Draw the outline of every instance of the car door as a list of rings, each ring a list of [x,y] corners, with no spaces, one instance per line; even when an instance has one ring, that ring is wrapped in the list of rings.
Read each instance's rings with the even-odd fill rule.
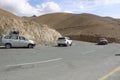
[[[28,46],[28,42],[26,38],[22,36],[19,37],[19,42],[21,47],[27,47]]]
[[[13,47],[19,47],[20,46],[19,43],[19,37],[17,36],[12,36],[11,41]]]

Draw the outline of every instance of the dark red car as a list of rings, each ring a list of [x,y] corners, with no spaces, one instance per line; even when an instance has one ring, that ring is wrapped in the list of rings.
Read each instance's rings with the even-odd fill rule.
[[[105,38],[99,38],[98,46],[99,45],[104,45],[108,44],[108,40]]]

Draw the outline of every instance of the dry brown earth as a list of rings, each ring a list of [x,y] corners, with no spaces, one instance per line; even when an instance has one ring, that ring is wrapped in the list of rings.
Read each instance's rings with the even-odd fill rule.
[[[18,30],[19,30],[20,34],[21,35],[22,35],[37,42],[39,44],[44,44],[49,45],[47,44],[55,43],[58,38],[59,37],[61,36],[60,33],[53,29],[48,27],[47,25],[39,24],[35,22],[31,21],[29,21],[21,17],[19,17],[6,11],[0,9],[0,35],[5,34],[9,34],[9,32],[11,29]]]
[[[82,14],[77,14],[61,13],[54,13],[52,14],[47,14],[42,16],[36,17],[32,17],[28,20],[33,21],[34,21],[40,24],[43,24],[48,25],[60,32],[63,36],[69,36],[73,38],[74,39],[86,41],[97,42],[99,37],[104,37],[108,38],[109,42],[120,42],[120,21],[119,19],[115,19],[110,17],[101,17],[96,15],[84,13]]]

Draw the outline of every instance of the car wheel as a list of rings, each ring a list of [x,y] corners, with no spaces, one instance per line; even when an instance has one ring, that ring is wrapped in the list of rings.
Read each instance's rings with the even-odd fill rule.
[[[62,44],[58,44],[59,48],[61,45]]]
[[[34,45],[30,44],[29,43],[28,48],[33,48],[33,46]]]
[[[8,49],[12,47],[11,44],[5,44],[5,47]]]
[[[103,43],[106,45],[109,43],[105,42]]]
[[[71,47],[72,45],[72,41],[70,45]]]
[[[69,44],[67,41],[67,44],[65,44],[66,47],[70,45]]]

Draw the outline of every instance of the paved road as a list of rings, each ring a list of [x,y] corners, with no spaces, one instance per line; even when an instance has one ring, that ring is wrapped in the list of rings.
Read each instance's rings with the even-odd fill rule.
[[[120,80],[120,44],[110,43],[112,44],[104,45],[96,45],[95,43],[81,42],[77,42],[75,41],[72,47],[63,47],[47,46],[49,47],[42,46],[38,46],[33,49],[22,48],[4,49],[1,48],[0,51],[0,80]]]

